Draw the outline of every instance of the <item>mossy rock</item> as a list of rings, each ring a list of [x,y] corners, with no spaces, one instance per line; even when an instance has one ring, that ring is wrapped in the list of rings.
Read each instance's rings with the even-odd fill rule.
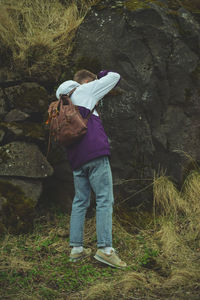
[[[200,62],[191,74],[193,80],[198,81],[200,80]]]
[[[200,4],[199,0],[186,0],[180,1],[168,0],[164,1],[154,0],[128,0],[124,2],[124,7],[129,10],[136,10],[141,9],[150,8],[153,3],[162,7],[168,8],[173,11],[171,13],[174,11],[176,11],[181,8],[184,8],[191,12],[196,13],[200,13]]]
[[[32,122],[21,123],[13,122],[8,122],[10,123],[4,122],[0,122],[0,127],[2,127],[4,129],[11,131],[14,135],[18,137],[22,137],[29,138],[29,140],[45,140],[45,136],[47,131],[44,124],[40,124]]]
[[[182,7],[193,13],[200,13],[200,4],[199,0],[187,0],[177,1],[171,0],[167,0],[167,4],[170,9],[176,9],[176,10]]]
[[[33,222],[35,215],[35,203],[32,199],[27,197],[21,189],[20,187],[14,185],[9,182],[0,180],[0,199],[2,199],[0,209],[0,232],[1,234],[5,232],[13,233],[17,234],[22,233],[26,233],[32,230],[33,226]]]
[[[8,99],[10,107],[19,109],[24,112],[29,113],[44,113],[48,108],[48,94],[45,88],[34,82],[27,82],[17,86],[11,87],[5,89],[5,93]]]
[[[159,5],[161,5],[161,2],[156,0],[129,0],[124,3],[125,8],[127,8],[129,10],[134,10],[150,8],[152,3]]]
[[[47,160],[45,156],[41,153],[40,149],[36,144],[19,141],[15,141],[0,147],[0,151],[4,155],[1,163],[0,164],[0,176],[7,176],[25,178],[24,177],[37,179],[42,178],[46,178],[53,174],[53,169]]]
[[[6,112],[6,105],[4,97],[3,91],[0,87],[0,116],[4,115]]]
[[[129,0],[125,2],[124,6],[129,10],[134,10],[146,8],[150,8],[149,7],[148,1],[143,1],[133,0]]]

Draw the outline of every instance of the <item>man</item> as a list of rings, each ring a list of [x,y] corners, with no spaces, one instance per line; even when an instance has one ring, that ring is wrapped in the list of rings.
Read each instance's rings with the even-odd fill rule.
[[[110,150],[108,140],[101,121],[95,109],[88,121],[88,129],[86,135],[78,142],[67,148],[68,158],[73,170],[75,192],[75,196],[73,201],[70,224],[70,246],[72,246],[70,257],[70,261],[75,261],[91,254],[91,249],[83,248],[83,240],[84,224],[86,212],[90,204],[90,200],[91,188],[94,192],[96,197],[96,221],[97,243],[98,249],[94,258],[102,262],[115,267],[125,267],[126,263],[119,258],[112,246],[112,215],[114,199],[113,194],[112,175],[109,162]],[[80,70],[74,76],[74,80],[70,80],[62,83],[56,91],[56,95],[59,100],[59,94],[66,94],[76,88],[71,97],[72,102],[77,105],[82,116],[86,118],[89,113],[104,96],[116,86],[120,79],[119,73],[104,71],[100,72],[98,76],[87,70]]]

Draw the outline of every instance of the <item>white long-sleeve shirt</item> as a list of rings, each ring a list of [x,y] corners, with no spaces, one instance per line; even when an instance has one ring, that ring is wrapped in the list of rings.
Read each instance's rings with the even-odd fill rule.
[[[65,94],[69,93],[72,89],[76,87],[76,89],[72,95],[71,98],[72,101],[75,105],[84,107],[90,110],[94,108],[98,101],[102,99],[109,91],[113,89],[118,82],[120,78],[119,74],[115,72],[107,72],[109,73],[105,76],[99,79],[92,81],[88,83],[80,84],[75,81],[70,80],[65,82],[60,85],[56,92],[56,95],[59,100],[59,94]],[[96,110],[92,113],[98,116],[98,114]]]

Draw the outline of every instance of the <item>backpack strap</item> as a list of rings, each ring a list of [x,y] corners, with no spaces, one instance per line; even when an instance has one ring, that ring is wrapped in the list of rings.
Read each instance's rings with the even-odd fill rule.
[[[96,107],[96,104],[94,107],[89,113],[86,118],[87,122],[93,113]],[[76,89],[76,88],[72,89],[67,95],[69,98],[71,96]]]
[[[75,88],[71,90],[67,95],[70,97],[72,94],[76,89],[77,88]]]

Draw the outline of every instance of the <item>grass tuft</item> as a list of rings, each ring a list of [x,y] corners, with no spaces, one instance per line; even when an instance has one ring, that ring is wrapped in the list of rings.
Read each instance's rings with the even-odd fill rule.
[[[29,0],[2,0],[0,7],[0,31],[1,55],[6,59],[6,65],[9,65],[12,70],[23,72],[30,75],[43,74],[47,72],[51,74],[52,72],[59,73],[60,68],[67,65],[67,59],[73,47],[73,39],[76,30],[83,20],[90,7],[99,1],[92,0],[68,1],[50,0],[52,1],[38,0],[33,1]]]

